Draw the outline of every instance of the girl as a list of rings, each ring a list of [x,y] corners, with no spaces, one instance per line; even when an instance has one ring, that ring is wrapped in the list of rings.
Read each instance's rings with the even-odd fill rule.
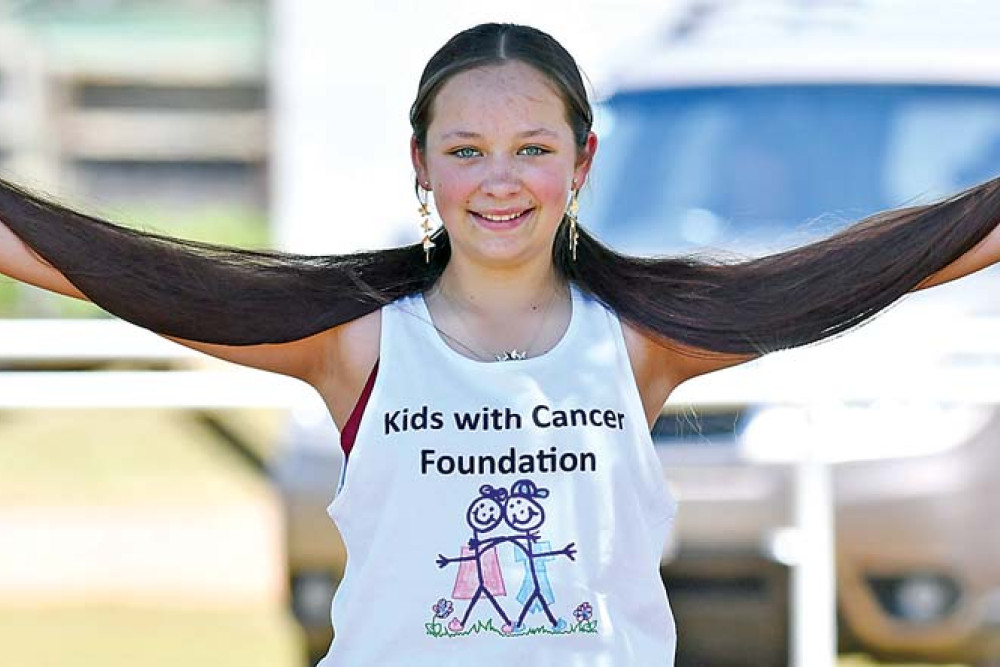
[[[622,256],[601,245],[576,223],[576,197],[588,176],[598,143],[582,78],[572,57],[548,35],[525,26],[485,24],[457,34],[427,63],[411,113],[411,152],[422,213],[430,191],[445,226],[413,246],[334,257],[301,256],[213,246],[123,228],[36,197],[8,183],[0,184],[0,272],[19,280],[97,303],[112,313],[190,347],[234,362],[299,378],[315,387],[344,431],[348,462],[331,510],[349,550],[349,563],[332,608],[336,637],[322,665],[671,665],[676,634],[657,566],[675,512],[647,431],[671,390],[690,378],[752,359],[769,351],[810,343],[854,327],[910,291],[947,282],[1000,259],[1000,180],[990,181],[939,203],[883,212],[815,244],[752,261],[726,265],[687,258],[644,259]],[[545,509],[546,540],[574,545],[575,559],[558,558],[546,566],[556,617],[586,619],[556,633],[547,622],[516,632],[428,633],[426,612],[450,585],[435,556],[468,536],[461,508],[484,483],[499,488],[521,481],[549,491]],[[518,571],[514,561],[499,564],[506,571]]]

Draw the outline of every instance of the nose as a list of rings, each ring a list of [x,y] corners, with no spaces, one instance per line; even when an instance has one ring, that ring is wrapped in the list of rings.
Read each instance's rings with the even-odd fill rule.
[[[508,198],[518,194],[521,188],[520,176],[512,162],[501,156],[492,158],[480,188],[486,195],[499,199]]]

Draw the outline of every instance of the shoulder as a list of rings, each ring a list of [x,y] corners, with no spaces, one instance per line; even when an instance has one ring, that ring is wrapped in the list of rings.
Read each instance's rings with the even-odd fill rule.
[[[363,368],[366,375],[379,356],[379,347],[383,316],[383,311],[380,309],[340,326],[337,338],[334,353],[331,357],[334,371],[349,372],[359,366]]]
[[[355,405],[378,358],[382,323],[381,309],[326,331],[325,367],[321,377],[315,386],[330,410],[336,424],[342,426]]]

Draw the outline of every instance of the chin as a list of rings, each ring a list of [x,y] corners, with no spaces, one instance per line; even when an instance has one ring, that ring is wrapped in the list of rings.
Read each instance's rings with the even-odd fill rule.
[[[450,235],[453,257],[460,254],[474,264],[479,264],[493,268],[522,265],[542,257],[549,261],[552,253],[553,237],[546,239],[535,238],[533,234],[479,234],[457,238],[455,234]],[[518,231],[529,232],[528,227]]]
[[[478,247],[467,253],[473,262],[492,268],[515,267],[529,262],[542,255],[551,257],[551,249],[547,250],[533,247],[526,247],[520,244],[515,244],[506,245],[494,244],[488,247]]]

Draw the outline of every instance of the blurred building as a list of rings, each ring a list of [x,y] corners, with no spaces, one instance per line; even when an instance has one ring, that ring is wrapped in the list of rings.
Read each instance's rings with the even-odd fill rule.
[[[197,207],[209,202],[262,207],[265,200],[265,172],[267,160],[265,6],[263,0],[240,1],[212,0],[133,1],[7,0],[0,8],[0,169],[4,174],[62,194],[70,193],[112,205]]]
[[[266,222],[268,145],[265,0],[0,0],[0,175],[118,221],[172,234],[246,246],[260,246],[269,242]],[[0,316],[91,315],[89,306],[23,285],[0,281]]]

